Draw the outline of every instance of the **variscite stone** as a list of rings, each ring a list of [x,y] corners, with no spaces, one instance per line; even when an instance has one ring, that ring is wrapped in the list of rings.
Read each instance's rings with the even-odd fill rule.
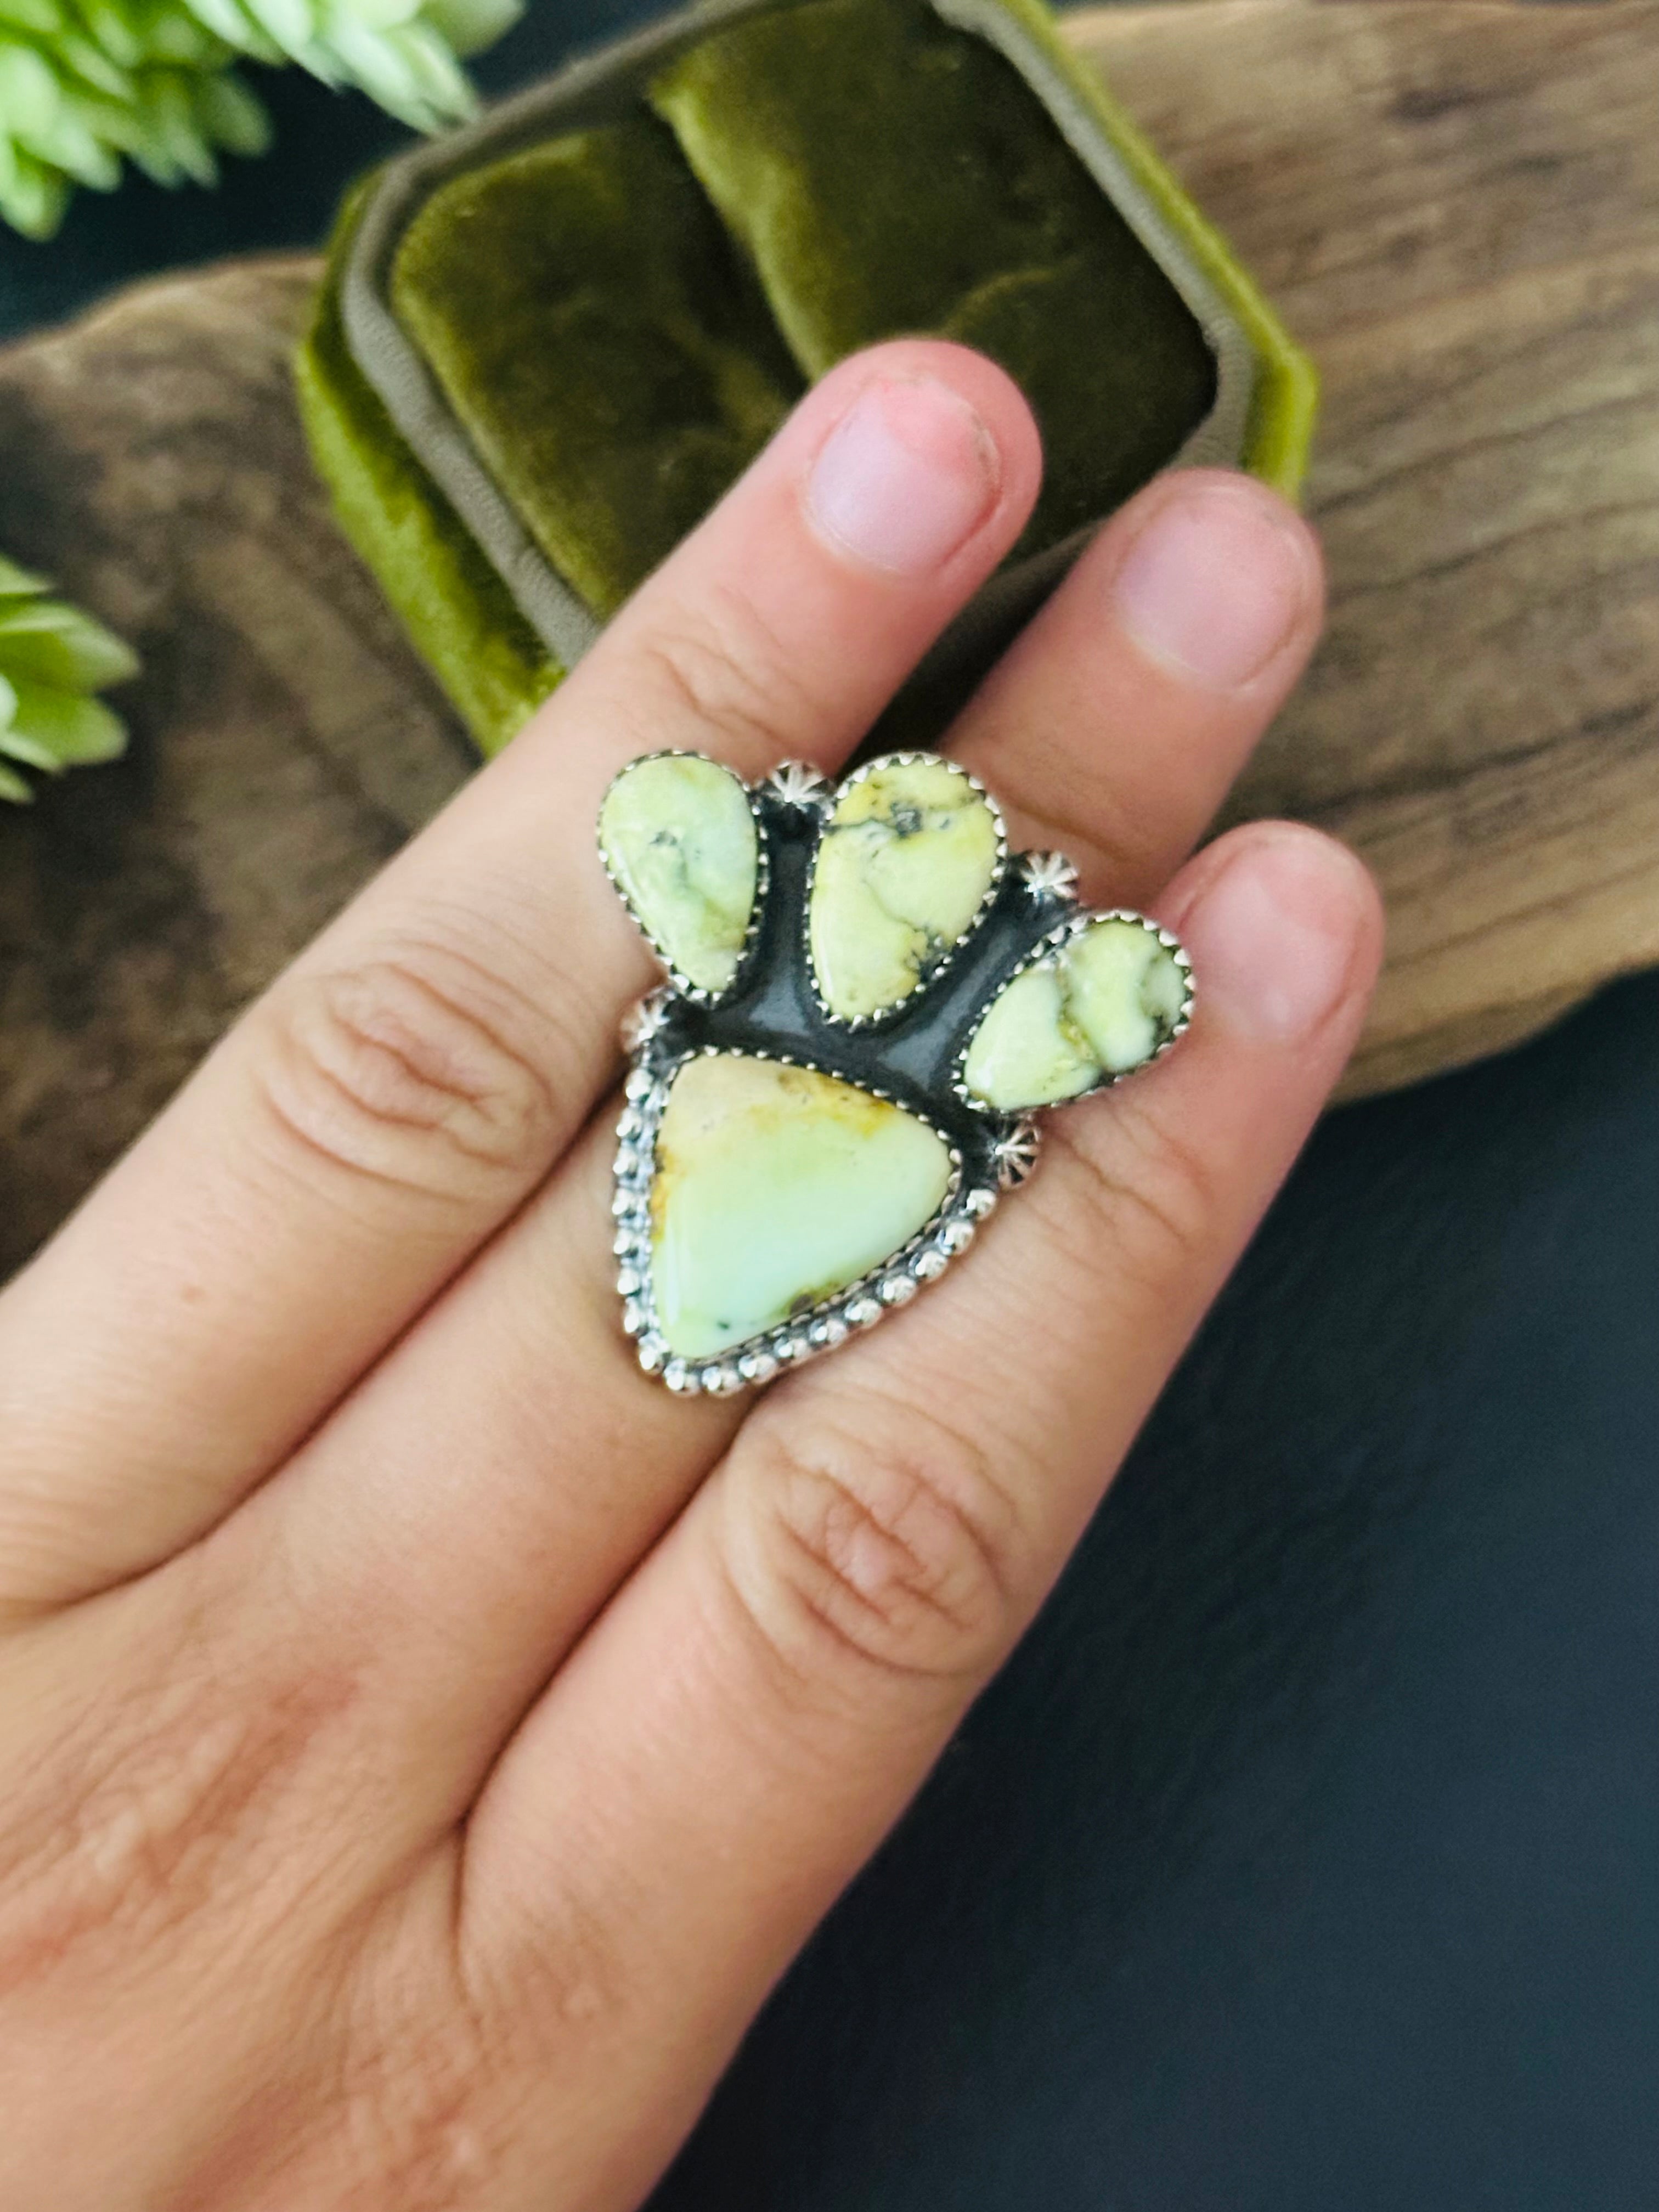
[[[973,1039],[963,1066],[963,1085],[975,1097],[1000,1112],[1018,1112],[1065,1101],[1145,1063],[1175,1034],[1188,998],[1187,973],[1153,929],[1137,921],[1102,918],[1044,960],[1017,976],[990,1008]]]
[[[758,884],[759,841],[750,799],[740,781],[728,769],[701,756],[665,754],[633,763],[612,781],[600,809],[599,841],[604,858],[636,920],[670,965],[701,990],[720,993],[734,980],[743,953]]]
[[[908,1111],[835,1078],[744,1055],[723,1053],[689,1060],[676,1075],[657,1134],[651,1203],[651,1288],[659,1329],[673,1353],[692,1359],[709,1357],[787,1322],[876,1268],[927,1223],[945,1200],[955,1169],[948,1146],[935,1131]]]
[[[809,915],[809,945],[817,988],[829,1012],[842,1018],[869,1018],[896,1006],[931,974],[973,922],[996,875],[1000,829],[994,809],[963,772],[939,759],[885,763],[844,787],[825,827],[817,860]]]

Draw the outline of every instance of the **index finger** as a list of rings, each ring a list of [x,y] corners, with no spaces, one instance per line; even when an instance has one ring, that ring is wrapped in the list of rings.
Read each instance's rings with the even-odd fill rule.
[[[745,477],[637,595],[547,708],[258,1002],[55,1243],[0,1298],[0,1547],[13,1602],[57,1601],[138,1571],[198,1534],[283,1456],[536,1185],[580,1127],[615,1062],[614,1010],[649,979],[646,955],[587,856],[600,793],[617,768],[642,751],[675,746],[712,752],[747,776],[791,754],[838,763],[937,633],[1013,543],[1034,499],[1040,466],[1035,428],[1014,386],[983,358],[947,344],[907,340],[846,362],[812,392]]]

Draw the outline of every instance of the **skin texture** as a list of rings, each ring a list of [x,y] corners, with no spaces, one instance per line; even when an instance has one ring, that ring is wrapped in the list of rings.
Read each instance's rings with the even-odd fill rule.
[[[0,1306],[0,2190],[9,2212],[621,2212],[646,2195],[776,1976],[892,1822],[1041,1601],[1171,1366],[1285,1172],[1353,1043],[1378,960],[1380,917],[1359,865],[1311,831],[1260,824],[1188,854],[1305,659],[1319,623],[1320,564],[1305,528],[1260,486],[1197,474],[1155,484],[1115,520],[969,706],[949,748],[1002,799],[1015,842],[1069,850],[1090,902],[1149,904],[1193,952],[1200,1006],[1182,1048],[1119,1091],[1057,1115],[1041,1170],[962,1267],[874,1333],[757,1401],[678,1401],[639,1374],[616,1322],[607,1196],[618,1012],[652,970],[592,852],[595,810],[621,764],[663,745],[707,750],[748,776],[788,756],[836,769],[919,653],[1018,537],[1041,467],[1030,416],[1001,372],[960,349],[908,340],[846,362],[817,387],[725,502],[629,603],[553,702],[256,1005]],[[1054,1325],[1022,1346],[1006,1315],[1040,1286],[1059,1296]],[[844,424],[860,416],[909,458],[886,469]],[[1169,526],[1202,557],[1172,564],[1154,543]]]

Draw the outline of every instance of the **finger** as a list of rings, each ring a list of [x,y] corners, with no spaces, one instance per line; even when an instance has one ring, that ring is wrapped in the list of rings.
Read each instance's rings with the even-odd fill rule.
[[[1323,611],[1323,565],[1316,533],[1279,495],[1251,477],[1213,470],[1166,476],[1119,513],[1012,647],[958,720],[949,749],[998,792],[1019,843],[1064,850],[1079,866],[1085,898],[1139,905],[1161,890],[1203,833],[1266,726],[1301,674],[1318,635]]]
[[[422,1817],[441,1825],[468,1802],[494,1749],[592,1615],[711,1466],[745,1410],[738,1401],[675,1401],[641,1376],[617,1325],[614,1264],[603,1229],[612,1144],[610,1118],[304,1451],[240,1534],[256,1547],[280,1518],[305,1560],[321,1640],[398,1656],[385,1686],[386,1726],[412,1731],[430,1796]],[[1165,878],[1220,801],[1242,755],[1301,665],[1316,619],[1318,562],[1304,529],[1272,495],[1229,478],[1182,477],[1147,495],[1010,660],[963,726],[978,770],[1029,812],[1040,802],[1056,842],[1085,857],[1094,896],[1116,897],[1115,839],[1126,818],[1143,820],[1138,866],[1166,851]],[[1152,659],[1127,622],[1123,560],[1161,519],[1177,538],[1158,558],[1185,573],[1210,622],[1240,639],[1255,624],[1258,666],[1229,690],[1212,661],[1201,679]],[[1158,830],[1152,787],[1162,776],[1173,792],[1170,823]],[[1084,678],[1073,690],[1053,665],[1064,653],[1079,657]]]
[[[1028,410],[1002,372],[961,349],[918,340],[877,349],[826,377],[738,488],[625,609],[544,713],[386,872],[252,1012],[49,1251],[0,1299],[0,1424],[8,1441],[0,1506],[1,1596],[60,1597],[134,1571],[188,1540],[270,1468],[538,1182],[580,1126],[613,1066],[616,1013],[650,974],[642,948],[591,856],[598,800],[614,770],[642,750],[675,746],[710,750],[748,775],[792,752],[840,760],[932,638],[1007,550],[1031,505],[1040,463]]]
[[[461,1937],[478,1985],[532,2011],[548,1990],[544,1928],[582,1926],[588,1971],[609,2001],[601,2029],[570,2061],[595,2066],[590,2095],[617,2131],[665,2099],[704,2092],[773,1978],[912,1794],[969,1701],[1032,1615],[1158,1389],[1288,1165],[1352,1044],[1379,955],[1376,900],[1357,862],[1310,831],[1239,832],[1196,864],[1172,895],[1205,993],[1189,1042],[1127,1091],[1069,1110],[1052,1159],[939,1294],[762,1404],[717,1474],[592,1631],[506,1753],[470,1822]]]

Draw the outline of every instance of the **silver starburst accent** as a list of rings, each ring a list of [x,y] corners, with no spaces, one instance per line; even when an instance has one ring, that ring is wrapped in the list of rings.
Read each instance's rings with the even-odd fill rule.
[[[1071,901],[1074,896],[1079,878],[1076,865],[1064,854],[1031,852],[1021,855],[1021,867],[1029,895],[1035,900]]]
[[[1000,1188],[1006,1190],[1016,1188],[1026,1182],[1036,1168],[1041,1148],[1041,1133],[1035,1121],[1021,1120],[995,1142],[992,1154]]]
[[[794,809],[821,808],[829,800],[830,787],[822,774],[809,763],[788,760],[776,767],[765,780],[764,788],[778,801]]]
[[[624,1051],[634,1054],[653,1040],[665,1026],[672,991],[661,987],[646,994],[626,1011],[619,1026],[620,1040]]]

